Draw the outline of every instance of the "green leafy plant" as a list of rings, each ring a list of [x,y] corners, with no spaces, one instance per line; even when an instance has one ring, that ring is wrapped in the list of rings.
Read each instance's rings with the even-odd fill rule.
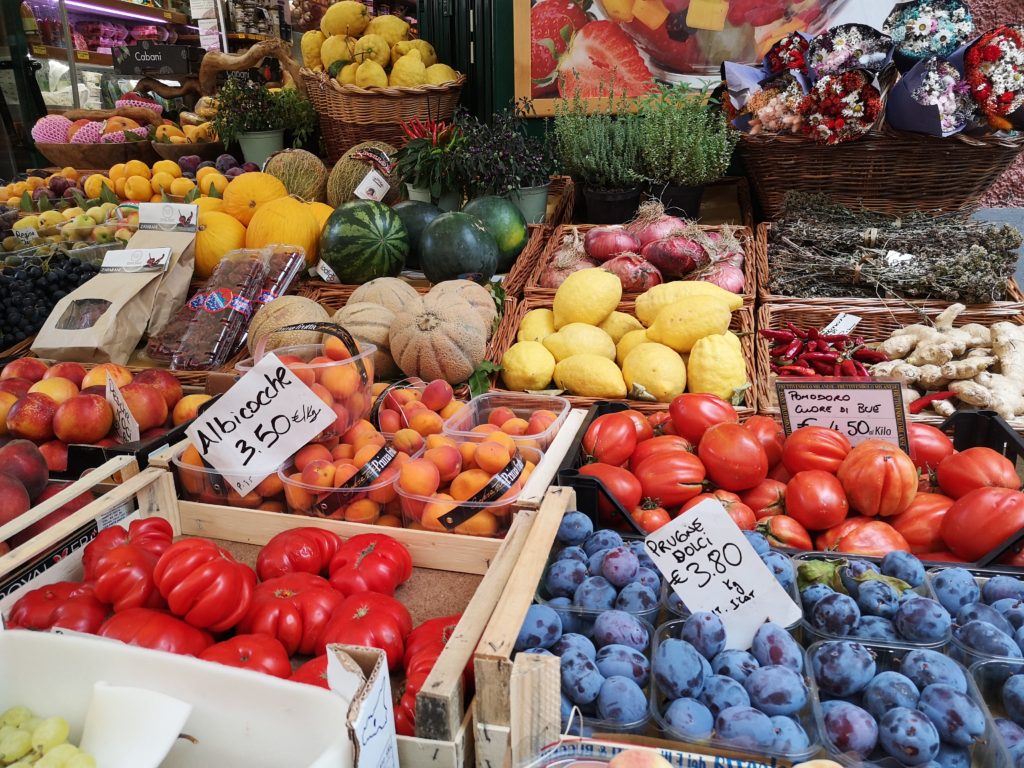
[[[644,172],[650,181],[660,185],[700,186],[720,178],[727,170],[739,133],[730,127],[725,112],[709,101],[707,90],[696,91],[682,84],[661,86],[657,92],[643,98],[638,104],[638,115],[642,122],[641,145]]]
[[[401,124],[407,138],[405,143],[397,152],[396,169],[405,181],[414,187],[428,189],[432,197],[437,198],[452,189],[461,187],[459,170],[461,149],[465,140],[458,126],[435,120],[422,121],[418,118]]]
[[[285,130],[290,132],[293,147],[301,147],[315,131],[317,124],[317,114],[313,106],[294,88],[286,88],[273,92],[242,75],[231,75],[217,93],[217,113],[212,122],[217,136],[226,144],[235,142],[241,134],[260,131]]]
[[[607,89],[602,85],[601,92],[609,94],[595,99],[584,99],[579,89],[571,96],[557,101],[551,137],[555,156],[562,168],[580,185],[597,189],[631,189],[644,181],[642,150],[642,129],[639,117],[632,112],[629,100],[623,95],[616,96],[613,81]]]

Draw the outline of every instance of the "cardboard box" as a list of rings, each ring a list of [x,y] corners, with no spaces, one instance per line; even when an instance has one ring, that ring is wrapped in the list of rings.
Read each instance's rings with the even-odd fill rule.
[[[144,40],[134,45],[113,49],[113,60],[115,72],[119,74],[135,75],[154,74],[198,74],[202,59],[206,50],[195,46],[162,44]]]

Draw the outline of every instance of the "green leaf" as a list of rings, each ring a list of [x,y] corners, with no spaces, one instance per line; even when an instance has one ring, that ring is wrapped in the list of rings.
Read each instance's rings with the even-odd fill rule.
[[[185,203],[192,203],[200,197],[200,191],[197,187],[193,187],[185,197],[184,200]]]
[[[19,207],[21,211],[30,213],[34,211],[32,198],[29,192],[26,191],[22,193]]]
[[[170,202],[170,199],[166,192],[166,190],[162,189],[161,190],[161,202]]]
[[[76,206],[85,209],[87,206],[87,201],[82,192],[76,188],[72,188],[72,196],[75,202]]]
[[[474,371],[468,381],[470,389],[471,395],[475,397],[488,391],[490,387],[490,374],[496,373],[501,370],[501,365],[488,361],[483,361]]]
[[[48,196],[42,195],[38,201],[38,208],[39,212],[42,212],[52,210],[52,205],[50,200]]]
[[[108,187],[104,184],[101,184],[101,190],[99,198],[101,202],[109,202],[117,205],[120,201],[116,194]]]
[[[222,195],[215,185],[211,183],[208,189],[207,196],[213,198],[218,199],[222,199]]]

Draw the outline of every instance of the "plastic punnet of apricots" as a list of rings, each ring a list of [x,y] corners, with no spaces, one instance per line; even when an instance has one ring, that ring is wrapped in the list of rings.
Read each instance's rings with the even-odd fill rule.
[[[554,396],[507,393],[487,393],[472,399],[465,408],[459,410],[446,420],[443,426],[443,433],[464,440],[477,440],[479,434],[501,431],[512,436],[516,445],[547,450],[570,411],[570,404],[565,398]]]

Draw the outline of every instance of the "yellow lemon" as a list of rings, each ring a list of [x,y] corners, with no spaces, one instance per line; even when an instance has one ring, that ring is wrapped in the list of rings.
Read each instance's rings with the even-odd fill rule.
[[[662,402],[670,402],[685,390],[687,372],[683,360],[677,352],[661,344],[653,343],[640,343],[626,356],[622,366],[622,374],[631,399],[635,399]]]
[[[727,291],[711,283],[703,281],[675,281],[654,286],[636,299],[636,314],[643,325],[649,327],[663,308],[677,301],[692,296],[700,295],[717,297],[727,305],[731,312],[742,308],[743,300],[741,296]]]
[[[569,275],[557,290],[553,301],[554,327],[558,329],[570,323],[581,322],[596,326],[605,321],[621,300],[622,290],[621,282],[617,276],[600,268],[591,268],[576,271]]]
[[[331,66],[337,62],[350,62],[354,60],[352,46],[352,38],[344,35],[335,35],[328,38],[324,43],[320,51],[321,55],[322,65],[325,70],[329,70]]]
[[[85,179],[83,191],[88,198],[99,198],[103,186],[107,187],[111,192],[115,192],[114,182],[101,174],[92,174]]]
[[[533,391],[545,389],[551,381],[556,365],[556,360],[545,346],[535,341],[516,342],[507,350],[502,359],[502,379],[509,389],[520,391]]]
[[[408,36],[410,25],[401,18],[394,15],[381,15],[372,18],[364,31],[364,35],[379,35],[387,41],[389,48],[404,40]]]
[[[559,331],[544,338],[542,343],[551,353],[558,362],[576,354],[589,354],[601,356],[611,360],[615,359],[615,345],[610,336],[599,328],[583,323],[572,323],[562,327]]]
[[[650,341],[647,337],[646,330],[640,329],[627,332],[617,344],[616,353],[616,361],[621,367],[629,353],[639,344],[646,343]]]
[[[714,394],[728,401],[735,402],[741,397],[748,383],[746,364],[740,346],[728,338],[726,334],[713,334],[700,339],[694,344],[687,363],[688,381],[688,391],[695,393],[707,393]]]
[[[356,73],[354,84],[362,88],[379,87],[387,87],[388,83],[387,77],[382,66],[369,59],[360,63]]]
[[[540,308],[528,311],[520,323],[517,335],[517,341],[521,342],[528,341],[534,341],[541,342],[545,338],[555,332],[554,323],[554,316],[552,310],[544,308]]]
[[[417,50],[412,50],[394,63],[389,79],[389,84],[394,87],[414,87],[422,85],[426,82],[426,69]]]
[[[579,354],[567,358],[557,363],[553,375],[557,387],[577,396],[616,399],[625,398],[627,390],[621,371],[613,361],[599,355]]]
[[[681,353],[690,351],[698,340],[706,336],[726,333],[731,319],[731,311],[717,296],[697,295],[685,298],[667,306],[661,310],[647,331],[648,338],[652,341],[664,344]]]
[[[354,85],[356,82],[356,75],[360,65],[355,62],[353,62],[344,66],[339,73],[336,79],[341,85]]]
[[[643,330],[643,325],[633,316],[623,312],[613,311],[598,327],[605,331],[617,345],[624,335],[630,331],[639,330]]]
[[[457,72],[449,66],[445,64],[438,63],[427,67],[426,76],[428,84],[438,85],[457,80],[459,76]]]
[[[337,35],[342,34],[356,36],[361,35],[371,20],[367,7],[360,2],[353,0],[342,0],[331,5],[323,15],[320,26],[322,31],[325,36]]]
[[[321,47],[327,38],[320,29],[306,31],[302,37],[300,43],[300,49],[304,66],[312,70],[322,69]]]
[[[369,60],[373,61],[383,68],[390,64],[390,46],[384,38],[375,34],[368,34],[358,39],[353,50],[353,59],[361,63]]]
[[[436,52],[432,45],[427,41],[416,39],[418,40],[405,40],[398,42],[393,45],[391,54],[392,60],[396,60],[407,53],[412,50],[418,50],[425,66],[430,67],[438,62]]]

